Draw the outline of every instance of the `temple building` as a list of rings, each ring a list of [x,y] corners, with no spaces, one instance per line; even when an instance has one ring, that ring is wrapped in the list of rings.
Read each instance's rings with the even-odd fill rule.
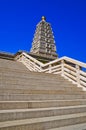
[[[55,41],[54,38],[52,29],[50,23],[46,22],[46,18],[43,16],[42,15],[42,20],[37,24],[33,40],[32,45],[32,47],[30,53],[38,56],[48,58],[48,59],[52,59],[52,60],[57,58],[56,49]]]

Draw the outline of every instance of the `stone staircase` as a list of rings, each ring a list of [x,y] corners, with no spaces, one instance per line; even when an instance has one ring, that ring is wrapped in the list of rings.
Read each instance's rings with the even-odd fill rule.
[[[78,87],[71,82],[65,79],[59,75],[49,74],[38,72],[30,72],[22,63],[15,61],[3,59],[0,59],[0,130],[86,130],[86,92],[81,89],[83,88]]]

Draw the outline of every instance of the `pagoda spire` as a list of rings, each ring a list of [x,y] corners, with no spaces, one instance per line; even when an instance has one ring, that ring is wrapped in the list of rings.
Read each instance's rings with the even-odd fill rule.
[[[43,16],[42,15],[42,20],[37,24],[33,40],[32,45],[31,52],[30,50],[31,53],[46,57],[53,58],[57,58],[56,49],[55,41],[54,38],[52,30],[50,23],[46,22],[46,18]]]

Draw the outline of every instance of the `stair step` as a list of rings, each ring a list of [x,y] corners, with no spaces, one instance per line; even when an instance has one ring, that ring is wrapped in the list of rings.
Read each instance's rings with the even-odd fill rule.
[[[58,128],[48,129],[49,130],[86,130],[86,123],[82,123],[82,124],[71,125]]]
[[[86,92],[80,91],[81,90],[75,91],[73,90],[75,89],[70,89],[66,90],[68,89],[64,90],[56,90],[50,89],[46,90],[42,89],[44,90],[38,90],[32,89],[34,90],[26,89],[0,89],[0,95],[1,93],[6,94],[7,93],[8,94],[12,93],[10,94],[64,94],[64,95],[68,94],[72,95],[73,94],[77,94],[75,95],[80,94],[85,94]],[[59,87],[59,89],[60,89],[60,88]]]
[[[0,75],[1,77],[3,73],[3,78],[9,78],[7,79],[11,78],[11,80],[14,76],[14,79],[18,79],[16,78],[21,79],[19,78],[24,79],[28,79],[32,80],[34,77],[34,80],[37,79],[41,78],[39,79],[45,79],[45,81],[49,80],[50,78],[52,81],[56,81],[58,79],[62,81],[68,81],[62,77],[63,76],[52,74],[47,74],[49,73],[45,74],[47,73],[42,73],[42,71],[40,76],[40,72],[29,72],[31,71],[23,72],[21,70],[22,74],[21,76],[19,72],[20,71],[15,70],[17,71],[12,70],[14,71],[10,70],[12,71],[7,71],[7,72],[3,69],[0,68],[1,69],[0,72],[1,72]],[[47,76],[47,80],[46,78]],[[27,77],[28,76],[30,77]]]
[[[86,123],[86,113],[79,113],[75,114],[71,114],[67,115],[63,116],[65,115],[56,116],[48,117],[36,118],[28,119],[20,120],[10,121],[0,122],[0,129],[3,130],[9,130],[7,129],[12,130],[16,130],[18,129],[25,130],[23,129],[28,130],[43,130],[52,128],[56,128],[64,126],[78,124],[82,123]]]
[[[25,119],[33,118],[48,117],[55,116],[64,115],[77,113],[81,113],[84,112],[82,113],[86,112],[86,105],[81,105],[83,106],[76,106],[62,107],[56,108],[58,107],[44,108],[30,109],[22,109],[8,110],[0,110],[0,123],[1,121],[5,121],[12,120],[10,121],[14,120],[18,120]]]
[[[32,84],[37,83],[37,84],[42,84],[42,83],[47,84],[48,83],[48,84],[55,84],[55,85],[59,85],[60,84],[60,85],[65,85],[66,86],[66,85],[72,85],[73,86],[73,84],[70,82],[66,80],[66,81],[64,79],[61,80],[61,79],[58,78],[56,79],[55,80],[53,79],[52,81],[50,78],[47,78],[47,76],[45,76],[45,78],[42,77],[39,77],[40,78],[32,77],[32,78],[30,78],[29,73],[26,78],[22,78],[22,77],[17,77],[17,75],[15,74],[15,77],[14,76],[12,77],[11,74],[10,77],[9,76],[4,76],[4,75],[2,75],[0,76],[0,79],[2,82],[5,82],[5,83],[11,83],[12,84],[12,83],[18,83],[19,84],[19,83],[23,83],[24,82],[25,84],[32,83]],[[62,84],[63,82],[64,84]],[[76,86],[75,84],[74,86]],[[41,79],[39,80],[39,79]],[[26,82],[26,81],[28,81]],[[46,79],[45,78],[46,78]]]
[[[80,95],[76,94],[78,95],[74,94],[73,96],[73,93],[70,97],[70,94],[64,95],[66,94],[57,94],[59,95],[55,94],[0,94],[0,101],[10,101],[8,100],[13,101],[11,100],[15,101],[14,100],[16,101],[21,100],[21,101],[30,100],[65,100],[70,99],[68,100],[73,99],[86,99],[86,95],[84,94],[81,95],[79,94]]]
[[[5,83],[11,83],[9,82],[14,83],[12,82],[16,83],[14,82],[19,83],[20,83],[21,80],[21,84],[22,83],[27,81],[27,83],[33,83],[31,84],[37,83],[38,84],[42,83],[47,84],[51,84],[60,85],[58,84],[62,85],[66,85],[64,86],[69,85],[76,87],[76,84],[73,84],[67,80],[65,81],[63,78],[62,80],[58,78],[56,79],[52,78],[52,80],[49,76],[49,79],[46,75],[44,78],[40,76],[41,77],[36,78],[35,76],[30,77],[29,73],[26,77],[17,77],[17,75],[16,73],[14,77],[13,75],[13,77],[9,74],[6,78],[6,76],[1,77],[3,76],[1,74],[0,79],[1,80],[4,82],[5,80]],[[18,75],[23,75],[21,74],[20,74]],[[9,76],[10,75],[10,78]]]
[[[0,110],[13,109],[21,109],[36,108],[42,108],[57,107],[71,106],[86,105],[86,99],[81,99],[77,100],[75,99],[73,100],[50,100],[36,101],[0,101]]]
[[[34,85],[30,84],[24,85],[24,83],[20,85],[16,84],[6,84],[0,85],[0,90],[4,90],[8,89],[13,90],[19,89],[24,90],[24,89],[33,90],[60,90],[73,91],[82,91],[82,88],[77,87],[65,86],[67,87],[63,86],[58,85],[60,86],[55,85],[57,86],[51,85],[46,85],[44,86],[43,84],[39,85],[35,85],[34,83]]]
[[[65,85],[64,81],[62,84],[57,82],[58,83],[53,82],[49,82],[49,80],[46,84],[46,82],[40,82],[42,81],[38,82],[34,82],[34,80],[32,81],[26,81],[28,80],[24,81],[20,80],[21,81],[14,81],[8,80],[10,81],[5,80],[1,80],[1,83],[0,88],[3,86],[8,86],[6,85],[10,86],[9,85],[13,86],[12,85],[19,86],[23,85],[22,86],[24,85],[25,86],[34,86],[47,87],[64,87],[62,88],[66,87],[69,88],[73,88],[77,90],[77,87],[74,87],[73,84],[70,84],[66,83]],[[3,84],[4,81],[4,85]]]

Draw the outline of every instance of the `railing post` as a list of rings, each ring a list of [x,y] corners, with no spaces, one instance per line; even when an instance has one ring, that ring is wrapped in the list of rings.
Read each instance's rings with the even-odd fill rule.
[[[36,71],[35,62],[33,62],[33,66],[35,72]]]
[[[76,65],[76,81],[79,88],[80,85],[80,66],[78,65]]]
[[[64,60],[62,60],[61,63],[61,75],[64,76]]]
[[[51,63],[49,66],[49,73],[51,73]]]
[[[23,57],[24,59],[23,54],[21,54],[19,60],[21,62],[23,62]]]
[[[43,69],[41,65],[40,66],[40,71],[41,73]]]

